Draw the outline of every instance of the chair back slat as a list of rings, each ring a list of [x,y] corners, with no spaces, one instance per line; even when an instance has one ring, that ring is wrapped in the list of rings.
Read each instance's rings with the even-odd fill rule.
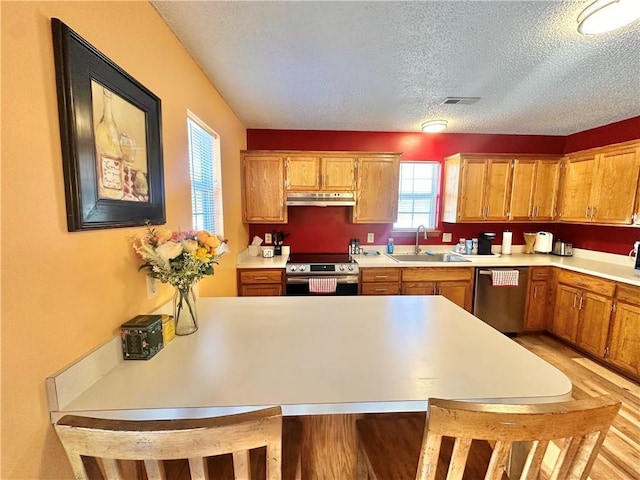
[[[100,459],[105,477],[111,480],[121,480],[119,460],[144,460],[146,473],[149,480],[165,480],[162,461],[169,460],[188,459],[191,479],[209,480],[206,458],[229,453],[233,454],[237,479],[246,480],[249,476],[249,450],[267,446],[267,464],[268,480],[280,479],[282,474],[282,415],[280,406],[257,411],[213,418],[149,421],[112,420],[73,416],[65,416],[54,426],[71,462],[75,477],[80,480],[88,479],[82,456]]]
[[[537,440],[532,442],[521,476],[521,480],[538,480],[544,457],[548,447],[549,441],[545,440],[543,441]]]
[[[157,460],[145,460],[144,463],[147,476],[148,480],[166,480],[166,475],[163,463]]]
[[[250,457],[249,450],[245,450],[237,452],[233,452],[233,456],[234,474],[235,480],[247,479],[251,478],[250,463]]]
[[[439,457],[442,441],[442,437],[436,434],[426,436],[426,428],[425,431],[425,439],[423,453],[418,466],[417,479],[422,480],[435,480]]]
[[[447,478],[454,480],[462,480],[467,459],[470,449],[472,443],[471,439],[463,439],[457,438],[455,441],[448,472]],[[437,463],[438,457],[436,456],[433,460]]]
[[[485,476],[485,480],[501,480],[505,471],[508,462],[513,442],[499,441],[494,445],[486,475]]]

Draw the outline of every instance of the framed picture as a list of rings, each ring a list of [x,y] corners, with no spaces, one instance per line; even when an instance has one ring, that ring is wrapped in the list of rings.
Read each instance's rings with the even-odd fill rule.
[[[62,151],[68,230],[73,231],[156,224],[163,224],[166,220],[165,212],[162,147],[161,140],[161,100],[61,21],[53,17],[52,26]]]

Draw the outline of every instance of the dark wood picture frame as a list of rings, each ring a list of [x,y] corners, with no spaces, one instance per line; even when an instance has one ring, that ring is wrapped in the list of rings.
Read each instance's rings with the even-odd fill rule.
[[[52,18],[52,28],[62,152],[68,231],[75,231],[136,226],[151,224],[164,224],[166,220],[164,194],[163,157],[161,137],[161,100],[57,18]],[[143,201],[131,201],[124,198],[109,198],[100,195],[98,160],[95,135],[92,93],[92,84],[97,84],[116,95],[122,104],[129,105],[131,110],[140,111],[141,124],[144,131],[142,141],[146,149],[146,168],[142,181]],[[115,160],[115,165],[124,172],[123,162]],[[123,187],[126,192],[126,182]]]

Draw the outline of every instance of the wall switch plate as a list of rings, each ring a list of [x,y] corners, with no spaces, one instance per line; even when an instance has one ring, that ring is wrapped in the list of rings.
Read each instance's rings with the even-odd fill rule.
[[[452,233],[443,233],[442,235],[442,239],[443,243],[451,242],[452,240]]]
[[[271,244],[272,242],[272,234],[270,233],[265,233],[265,243],[267,244]]]
[[[367,243],[374,243],[374,233],[368,233],[367,236]]]
[[[149,299],[154,297],[157,295],[158,291],[158,283],[159,283],[158,279],[154,278],[147,274],[146,278],[147,296]]]

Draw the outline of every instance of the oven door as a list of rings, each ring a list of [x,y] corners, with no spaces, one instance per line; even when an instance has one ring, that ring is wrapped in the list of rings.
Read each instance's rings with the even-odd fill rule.
[[[331,295],[340,295],[345,296],[358,294],[358,275],[347,275],[337,276],[336,292],[329,294],[318,294],[309,292],[309,280],[312,276],[297,275],[299,276],[290,276],[286,277],[286,295],[291,296]]]

